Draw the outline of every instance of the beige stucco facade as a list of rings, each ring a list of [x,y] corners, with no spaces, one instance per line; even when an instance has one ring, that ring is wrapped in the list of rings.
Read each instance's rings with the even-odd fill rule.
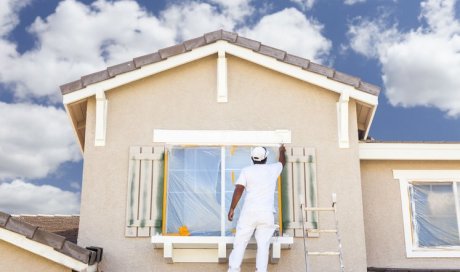
[[[72,270],[68,268],[37,255],[13,245],[3,241],[0,241],[0,271],[19,272],[25,271],[36,272],[41,272],[45,271],[50,272],[69,272]]]
[[[338,94],[303,82],[228,55],[228,103],[216,102],[216,54],[106,92],[108,103],[106,145],[102,147],[94,147],[95,123],[95,98],[90,98],[87,105],[86,138],[84,152],[84,166],[79,237],[78,243],[83,246],[96,245],[104,248],[104,257],[100,267],[104,271],[226,271],[226,264],[165,264],[162,250],[154,249],[149,238],[126,238],[125,231],[128,166],[128,147],[135,145],[152,145],[153,129],[210,130],[264,130],[289,129],[292,133],[292,146],[312,147],[316,149],[318,193],[319,206],[329,206],[331,193],[337,192],[339,202],[339,217],[343,246],[346,271],[366,271],[366,255],[362,198],[355,101],[350,99],[349,117],[350,148],[340,149],[338,143],[337,108]],[[299,271],[304,265],[302,239],[295,239],[293,249],[283,251],[280,263],[269,267],[270,271]],[[314,271],[337,271],[338,257],[312,257],[311,266]],[[323,235],[309,240],[311,249],[335,250],[337,245]],[[254,271],[254,264],[245,263],[242,271]]]
[[[365,227],[367,256],[368,267],[387,267],[428,269],[432,268],[441,269],[458,269],[460,266],[460,258],[407,258],[405,249],[403,219],[401,197],[399,180],[393,177],[393,170],[456,170],[460,169],[460,161],[388,161],[377,160],[373,161],[361,161],[361,169]]]

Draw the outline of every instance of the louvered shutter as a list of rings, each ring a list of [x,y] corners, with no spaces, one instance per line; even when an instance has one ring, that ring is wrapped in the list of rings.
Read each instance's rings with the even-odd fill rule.
[[[286,150],[287,163],[284,170],[283,179],[282,195],[283,199],[283,224],[287,233],[296,237],[302,237],[302,217],[300,207],[301,201],[308,207],[317,207],[317,190],[316,167],[316,162],[315,149],[306,147],[291,147]],[[308,228],[318,228],[318,216],[317,212],[307,212],[303,218]]]
[[[129,162],[128,177],[127,192],[126,225],[125,236],[130,237],[147,237],[161,232],[162,212],[164,161],[164,146],[132,146],[129,151]]]

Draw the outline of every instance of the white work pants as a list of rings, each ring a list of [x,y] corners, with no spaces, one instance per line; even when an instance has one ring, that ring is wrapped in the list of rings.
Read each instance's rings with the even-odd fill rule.
[[[246,213],[242,213],[238,221],[234,243],[232,252],[229,258],[229,268],[228,272],[239,272],[243,259],[246,247],[255,229],[255,238],[257,242],[256,269],[257,272],[266,272],[267,270],[269,253],[270,240],[275,230],[273,212],[248,212]]]

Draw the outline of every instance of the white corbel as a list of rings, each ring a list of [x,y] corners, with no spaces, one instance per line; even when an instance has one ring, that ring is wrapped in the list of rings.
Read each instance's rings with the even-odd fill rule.
[[[96,92],[96,113],[95,136],[95,146],[105,146],[106,139],[106,135],[107,113],[107,106],[108,102],[104,91],[100,91]]]
[[[337,107],[338,127],[338,133],[339,147],[342,148],[349,148],[349,130],[348,123],[349,125],[348,115],[349,97],[349,93],[345,91],[341,93],[339,100],[337,103]]]
[[[227,78],[227,61],[224,50],[219,50],[218,52],[217,65],[217,102],[223,103],[228,102]]]

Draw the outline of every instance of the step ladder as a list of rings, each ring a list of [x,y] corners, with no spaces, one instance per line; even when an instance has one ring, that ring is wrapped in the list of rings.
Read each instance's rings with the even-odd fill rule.
[[[340,267],[339,271],[344,272],[343,254],[342,249],[341,239],[338,226],[336,193],[332,193],[332,203],[331,207],[305,207],[302,202],[300,206],[301,212],[301,219],[303,223],[302,230],[303,234],[305,265],[306,272],[310,272],[308,265],[309,264],[308,257],[311,256],[339,256],[339,261]],[[335,233],[337,241],[338,247],[338,251],[308,251],[307,244],[307,237],[306,233]],[[332,212],[334,216],[335,225],[335,229],[308,229],[305,227],[304,214],[309,211],[322,212]]]

